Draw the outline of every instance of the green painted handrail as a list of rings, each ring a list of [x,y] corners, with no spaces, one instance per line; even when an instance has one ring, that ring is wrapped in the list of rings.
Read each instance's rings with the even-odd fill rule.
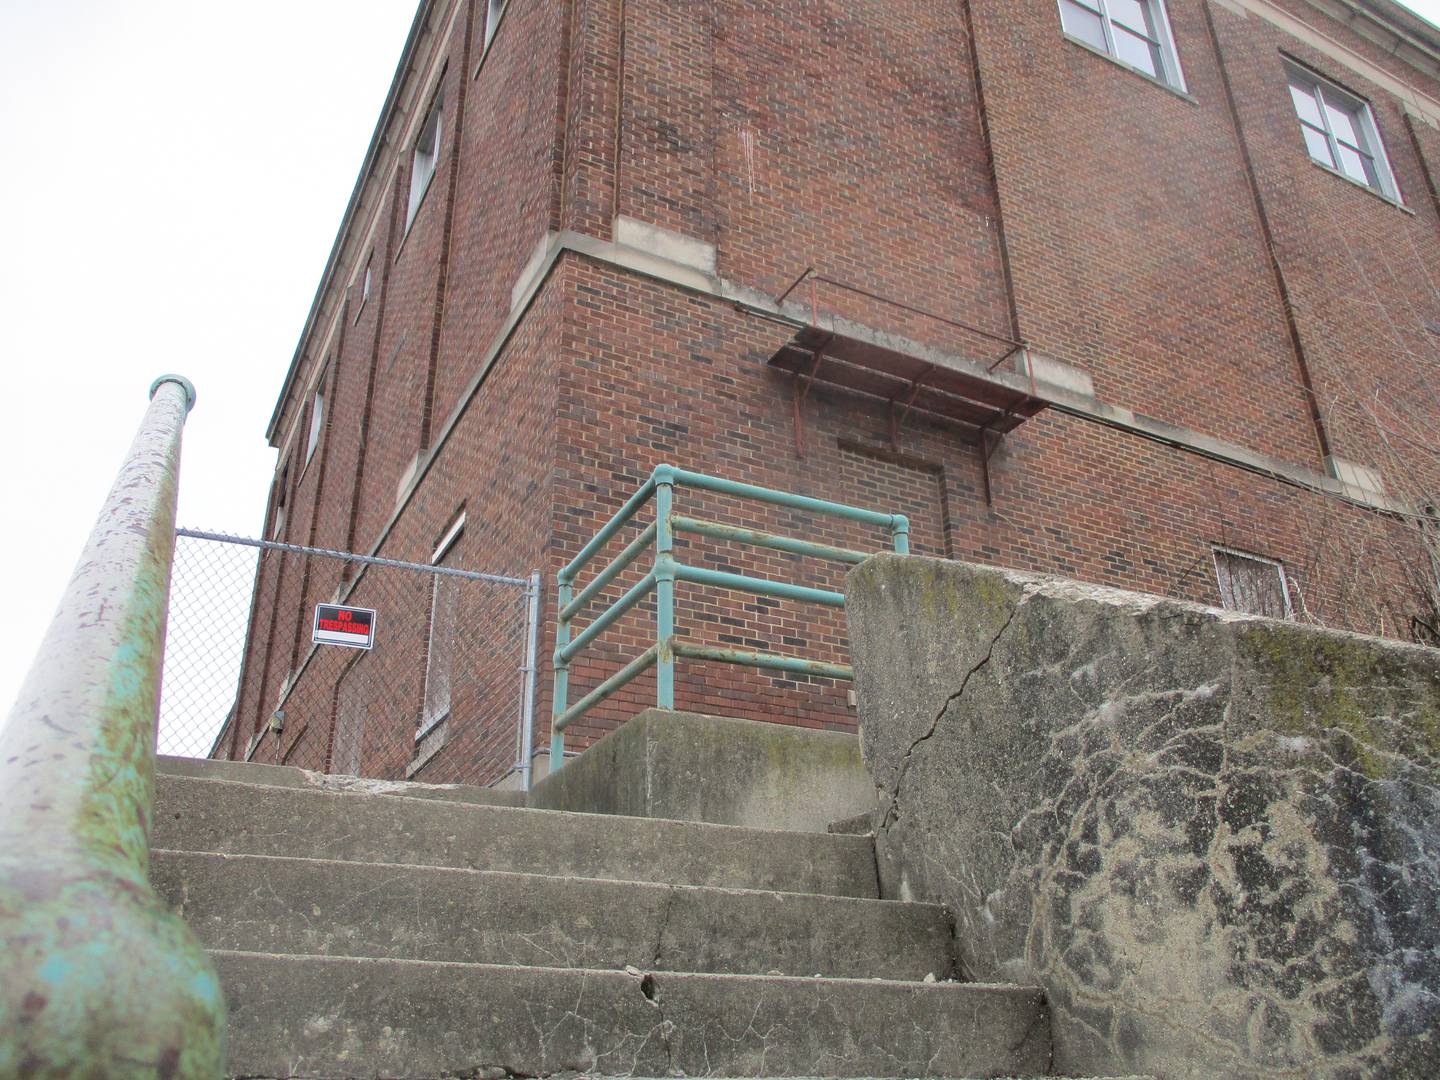
[[[887,528],[894,551],[905,555],[909,550],[909,522],[903,515],[883,513],[661,465],[558,574],[557,621],[551,751],[551,770],[564,766],[564,731],[579,717],[652,666],[657,668],[657,706],[674,709],[674,664],[677,657],[734,664],[839,679],[854,678],[850,666],[755,651],[704,647],[675,640],[675,584],[682,581],[843,608],[843,593],[683,564],[674,557],[674,534],[679,531],[850,564],[864,560],[866,553],[773,533],[687,517],[674,513],[675,487],[700,489]],[[569,702],[569,666],[575,656],[652,591],[656,598],[656,642],[572,706]],[[655,550],[654,568],[573,638],[573,621],[579,612],[653,543]],[[653,499],[656,505],[656,518],[576,594],[576,580],[583,568]]]
[[[192,932],[155,894],[148,883],[149,836],[153,807],[156,722],[171,565],[181,436],[195,390],[179,376],[164,376],[152,385],[150,406],[101,512],[13,709],[0,732],[0,1077],[67,1078],[214,1078],[224,1069],[225,1006],[214,967]]]

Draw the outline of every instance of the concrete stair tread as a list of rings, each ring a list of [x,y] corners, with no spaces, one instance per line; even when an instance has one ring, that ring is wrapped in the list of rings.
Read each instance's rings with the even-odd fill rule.
[[[295,767],[249,762],[238,762],[157,755],[156,768],[158,774],[311,790],[364,793],[480,804],[524,807],[526,800],[523,792],[457,784],[432,784],[414,781],[389,781],[318,772]]]
[[[592,970],[213,950],[230,1006],[231,1073],[241,1076],[336,1076],[414,1078],[447,1075],[547,1075],[569,1071],[592,1075],[964,1077],[1043,1074],[1049,1061],[1049,1024],[1042,993],[1035,987],[884,980]]]
[[[160,773],[158,777],[153,846],[167,849],[331,859],[341,861],[458,867],[617,880],[644,881],[874,898],[878,894],[871,838],[474,804],[364,793],[297,789]]]
[[[157,849],[152,854],[152,882],[209,947],[270,952],[613,969],[632,966],[677,971],[904,978],[945,977],[953,968],[950,921],[942,907],[873,899],[476,870]]]

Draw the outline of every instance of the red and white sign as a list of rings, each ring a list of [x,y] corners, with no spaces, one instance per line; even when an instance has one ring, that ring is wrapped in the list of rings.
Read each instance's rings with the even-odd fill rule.
[[[377,614],[375,610],[322,604],[316,607],[312,637],[313,643],[337,645],[354,648],[369,649],[373,646]]]

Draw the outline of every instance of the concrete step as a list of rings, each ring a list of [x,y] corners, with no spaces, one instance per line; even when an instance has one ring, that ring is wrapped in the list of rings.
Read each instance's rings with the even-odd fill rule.
[[[385,794],[487,805],[524,806],[527,798],[523,792],[454,784],[431,784],[408,781],[390,781],[323,773],[287,766],[190,758],[161,755],[157,757],[157,774],[239,782],[259,785],[330,791],[352,791],[373,794]]]
[[[696,823],[468,804],[363,793],[308,790],[160,774],[158,778],[153,848],[278,856],[355,862],[437,866],[576,877],[874,898],[878,895],[873,844],[869,837],[762,830]]]
[[[649,970],[899,979],[947,978],[953,968],[951,928],[944,909],[928,905],[775,892],[734,890],[452,869],[158,850],[152,853],[151,877],[156,889],[211,948],[267,952],[621,970],[628,966]]]
[[[638,977],[622,972],[216,951],[215,957],[230,1008],[230,1073],[248,1077],[394,1077],[545,1075],[566,1071],[618,1076],[994,1077],[1044,1073],[1051,1053],[1048,1016],[1040,990],[1026,987],[702,974],[653,973]]]

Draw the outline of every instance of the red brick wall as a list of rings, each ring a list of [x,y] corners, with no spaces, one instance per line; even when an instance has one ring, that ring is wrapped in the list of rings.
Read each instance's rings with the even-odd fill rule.
[[[512,0],[489,56],[479,65],[479,25],[443,36],[448,152],[407,237],[403,233],[409,146],[387,169],[371,299],[362,310],[352,287],[342,335],[316,330],[276,430],[294,463],[303,455],[308,382],[328,355],[331,413],[318,459],[290,495],[286,538],[424,561],[462,503],[469,520],[455,564],[511,574],[546,571],[539,738],[548,714],[554,575],[660,461],[911,516],[915,549],[1217,603],[1212,543],[1283,559],[1306,617],[1394,633],[1388,590],[1405,534],[1394,521],[1232,466],[1057,413],[1042,414],[1005,438],[984,470],[972,430],[910,414],[894,433],[884,404],[817,386],[804,401],[801,455],[789,380],[764,365],[792,331],[776,321],[587,257],[566,254],[521,320],[388,536],[398,482],[480,374],[511,314],[511,290],[547,230],[572,229],[608,241],[616,213],[715,245],[719,274],[732,284],[774,295],[807,265],[933,316],[822,287],[820,308],[988,363],[1004,348],[954,323],[1009,337],[1091,373],[1100,399],[1319,472],[1322,434],[1340,456],[1390,467],[1374,433],[1377,410],[1412,436],[1440,419],[1432,381],[1440,272],[1434,180],[1440,169],[1440,130],[1404,116],[1390,93],[1265,22],[1201,0],[1168,5],[1188,91],[1174,94],[1063,38],[1054,0],[999,5],[649,0]],[[1401,209],[1309,162],[1286,91],[1281,49],[1371,101],[1406,203]],[[295,622],[339,583],[335,566],[267,555],[241,703],[238,748],[267,715],[308,636]],[[833,612],[682,587],[679,625],[687,639],[844,660],[844,621]],[[680,707],[844,729],[855,723],[842,685],[681,661]],[[329,731],[367,694],[383,696],[389,724],[412,730],[423,703],[424,622],[407,627],[408,670],[369,692],[361,664],[303,691]],[[884,544],[873,532],[685,492],[682,510],[854,546]],[[498,774],[513,751],[511,721],[477,691],[463,708],[486,733],[436,759],[420,777],[462,778],[461,755]],[[653,641],[653,609],[643,605],[573,666],[572,700]],[[839,569],[692,541],[679,554],[700,564],[839,587]],[[653,677],[638,681],[571,731],[579,747],[653,700]],[[1417,85],[1422,77],[1300,2],[1286,5],[1367,60]],[[336,280],[358,281],[364,244]],[[376,747],[367,751],[374,768],[404,768]],[[1312,419],[1304,378],[1312,380],[1323,432]],[[501,676],[499,645],[477,662]]]
[[[1265,24],[1216,9],[1214,23],[1275,241],[1276,253],[1292,298],[1297,328],[1335,452],[1351,460],[1380,467],[1398,479],[1377,438],[1376,416],[1388,427],[1433,442],[1440,398],[1435,374],[1440,358],[1440,338],[1424,324],[1440,317],[1440,247],[1435,241],[1440,223],[1426,180],[1419,146],[1440,146],[1440,132],[1417,120],[1418,145],[1395,97],[1349,68]],[[1319,74],[1369,101],[1404,202],[1403,209],[1313,164],[1299,139],[1279,56],[1282,50]],[[1407,469],[1428,468],[1423,486],[1440,490],[1437,454],[1408,454]]]
[[[972,6],[1022,337],[1040,350],[1091,372],[1099,397],[1315,469],[1321,465],[1275,284],[1200,3],[1168,4],[1190,99],[1183,98],[1062,37],[1053,0],[1031,0],[1020,4]]]
[[[450,258],[433,412],[437,426],[450,418],[466,385],[475,377],[487,349],[511,313],[511,290],[550,225],[555,120],[560,90],[559,68],[555,60],[564,28],[564,5],[517,2],[509,5],[490,54],[476,74],[472,60],[453,225],[453,246]]]
[[[775,296],[809,265],[836,279],[995,334],[1010,335],[1010,322],[996,226],[997,208],[989,173],[961,5],[928,3],[771,4],[758,0],[730,0],[716,5],[711,130],[720,273]],[[932,319],[918,318],[831,287],[819,289],[820,307],[982,360],[997,357],[995,344]]]
[[[1377,516],[1149,441],[1058,415],[1043,415],[1008,436],[990,463],[994,505],[986,505],[979,454],[962,427],[910,417],[892,445],[885,411],[856,397],[816,388],[805,402],[806,457],[796,456],[789,384],[761,365],[787,333],[767,321],[627,273],[576,258],[573,367],[562,376],[560,463],[556,508],[562,545],[550,568],[557,571],[661,461],[674,461],[768,486],[911,516],[916,552],[994,563],[1217,604],[1211,544],[1266,554],[1286,561],[1298,609],[1331,625],[1383,631],[1373,581],[1335,551],[1367,551],[1381,580],[1404,535]],[[845,661],[844,622],[815,607],[760,601],[682,585],[677,625],[682,636],[695,641]],[[677,707],[841,728],[854,727],[841,688],[680,661]],[[879,533],[681,491],[681,511],[872,550],[885,546]],[[767,552],[749,556],[707,542],[676,552],[686,562],[841,588],[841,571]],[[649,608],[631,614],[572,670],[572,701],[655,640]],[[579,746],[654,701],[652,678],[600,706],[572,733]],[[623,545],[622,537],[591,565],[594,572]],[[612,597],[641,576],[638,568],[607,593]]]

